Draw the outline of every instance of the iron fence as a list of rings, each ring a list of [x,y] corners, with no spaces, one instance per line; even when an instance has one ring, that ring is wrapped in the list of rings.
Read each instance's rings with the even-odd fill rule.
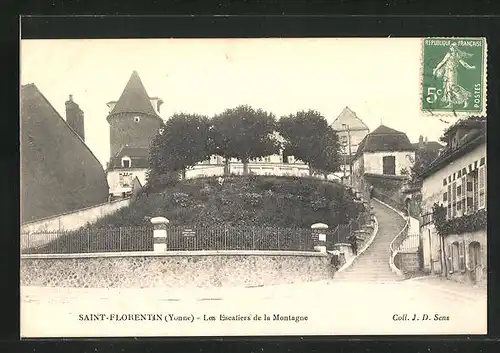
[[[167,250],[268,250],[313,251],[314,247],[311,230],[298,228],[263,227],[241,226],[222,226],[167,226]],[[21,251],[25,254],[95,253],[100,252],[149,251],[153,251],[153,227],[92,228],[81,229],[74,231],[47,231],[21,234]]]
[[[350,242],[349,238],[355,231],[363,229],[364,226],[369,223],[370,219],[370,212],[365,211],[361,213],[357,217],[346,224],[341,224],[336,227],[331,231],[327,233],[327,249],[333,249],[335,246],[335,244],[342,243],[348,243]]]
[[[69,253],[89,253],[102,252],[125,251],[142,251],[153,250],[153,227],[120,227],[118,228],[84,228],[73,231],[45,231],[21,234],[21,249],[22,253],[50,254]]]
[[[418,234],[408,234],[402,241],[399,247],[399,251],[416,251],[419,249],[420,245],[420,235]]]
[[[310,229],[296,228],[267,227],[245,226],[223,226],[213,227],[189,227],[171,226],[167,228],[167,248],[170,250],[268,250],[301,251],[313,251],[314,247]]]

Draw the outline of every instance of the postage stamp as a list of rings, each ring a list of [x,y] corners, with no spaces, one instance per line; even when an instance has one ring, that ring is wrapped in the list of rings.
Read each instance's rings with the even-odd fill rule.
[[[422,67],[422,110],[427,113],[452,116],[465,115],[485,116],[486,112],[486,83],[487,76],[486,67],[487,47],[486,38],[423,38]]]
[[[20,135],[21,152],[20,303],[22,338],[65,337],[356,335],[485,334],[487,330],[487,188],[486,118],[478,116],[485,113],[485,40],[479,39],[372,38],[240,38],[198,39],[89,39],[21,40]],[[422,113],[422,108],[434,114],[470,114],[462,119],[433,118]],[[424,46],[424,80],[420,80],[422,42]]]

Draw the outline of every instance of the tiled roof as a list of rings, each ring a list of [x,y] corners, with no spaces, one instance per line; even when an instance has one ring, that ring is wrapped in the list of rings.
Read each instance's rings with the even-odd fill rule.
[[[356,154],[358,156],[365,152],[401,151],[414,151],[415,149],[410,142],[406,134],[383,125],[381,125],[375,130],[366,136],[359,145]]]
[[[135,70],[131,76],[115,106],[109,115],[112,115],[120,113],[141,113],[153,116],[158,116],[154,109],[144,86],[137,72]]]
[[[429,151],[436,151],[436,152],[445,147],[438,142],[434,141],[429,141],[425,143],[424,142],[423,148]],[[420,148],[420,144],[418,143],[413,143],[412,145],[416,150]]]
[[[105,173],[99,161],[77,133],[75,132],[34,84],[29,84],[21,86],[20,99],[20,141],[21,153],[20,157],[21,175],[21,219],[23,223],[56,215],[106,202],[108,195],[108,185]]]
[[[467,153],[472,149],[486,141],[486,130],[483,124],[483,129],[479,129],[471,132],[465,136],[460,146],[454,149],[448,147],[418,176],[424,178],[425,178],[432,174],[443,167],[450,164],[453,161]]]
[[[349,107],[345,107],[339,115],[333,122],[331,125],[332,128],[337,131],[341,131],[345,130],[342,125],[344,124],[349,125],[349,130],[370,130],[367,126],[361,119],[357,117],[356,113],[352,111]]]
[[[129,157],[131,160],[131,168],[148,168],[149,166],[148,158],[149,152],[147,148],[133,147],[128,147],[126,146],[121,149],[113,159],[112,157],[108,166],[108,169],[122,168],[122,157]]]
[[[148,158],[149,154],[149,152],[147,148],[135,147],[129,147],[125,146],[119,151],[115,157],[117,157],[121,158],[125,156],[127,156],[131,158]]]

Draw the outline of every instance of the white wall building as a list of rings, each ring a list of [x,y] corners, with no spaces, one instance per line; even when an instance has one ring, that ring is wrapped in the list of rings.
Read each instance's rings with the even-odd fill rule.
[[[343,162],[340,168],[341,169],[339,173],[334,173],[338,176],[343,178],[345,173],[346,178],[348,178],[350,174],[350,165],[357,151],[359,145],[369,132],[369,128],[349,107],[345,107],[343,111],[339,115],[333,122],[331,126],[337,133],[341,147],[341,162]]]
[[[486,229],[481,229],[471,232],[464,232],[460,234],[452,234],[440,237],[433,223],[433,205],[437,204],[446,208],[446,218],[450,220],[474,214],[487,208],[486,177],[487,173],[486,152],[486,131],[484,122],[472,121],[465,120],[458,123],[445,132],[445,137],[448,141],[446,148],[436,160],[423,172],[421,193],[422,197],[421,207],[422,211],[420,230],[423,248],[423,262],[425,271],[450,277],[460,281],[482,282],[486,279],[487,241]]]

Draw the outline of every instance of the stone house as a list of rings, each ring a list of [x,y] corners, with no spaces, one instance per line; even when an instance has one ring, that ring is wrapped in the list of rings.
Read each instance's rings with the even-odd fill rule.
[[[349,177],[351,169],[351,164],[355,155],[356,155],[359,145],[370,131],[368,127],[356,114],[356,113],[346,106],[339,115],[333,122],[331,125],[332,129],[337,133],[341,147],[341,160],[343,163],[340,168],[340,175],[343,179],[344,174]]]
[[[410,171],[415,159],[415,150],[405,133],[395,130],[384,125],[380,125],[377,129],[366,135],[359,145],[353,159],[353,186],[357,189],[367,194],[371,186],[378,192],[394,202],[400,204],[404,203],[404,196],[401,190],[403,184],[409,179]]]
[[[99,161],[85,143],[84,124],[84,116],[83,112],[70,96],[66,104],[66,121],[60,115],[34,84],[28,84],[21,87],[20,147],[21,161],[21,218],[23,223],[40,219],[92,206],[106,202],[108,198],[108,186],[104,169]]]
[[[422,180],[421,195],[421,218],[420,231],[423,247],[423,265],[426,272],[443,275],[458,281],[477,283],[485,282],[486,278],[487,252],[487,236],[485,224],[479,226],[474,229],[468,229],[464,225],[475,223],[474,217],[485,217],[487,206],[487,187],[486,176],[487,172],[486,153],[486,125],[485,120],[471,118],[459,121],[448,129],[443,136],[448,143],[437,159],[432,162],[423,172],[420,176]],[[451,223],[453,233],[441,235],[437,232],[433,210],[435,204],[444,207],[445,219]]]

